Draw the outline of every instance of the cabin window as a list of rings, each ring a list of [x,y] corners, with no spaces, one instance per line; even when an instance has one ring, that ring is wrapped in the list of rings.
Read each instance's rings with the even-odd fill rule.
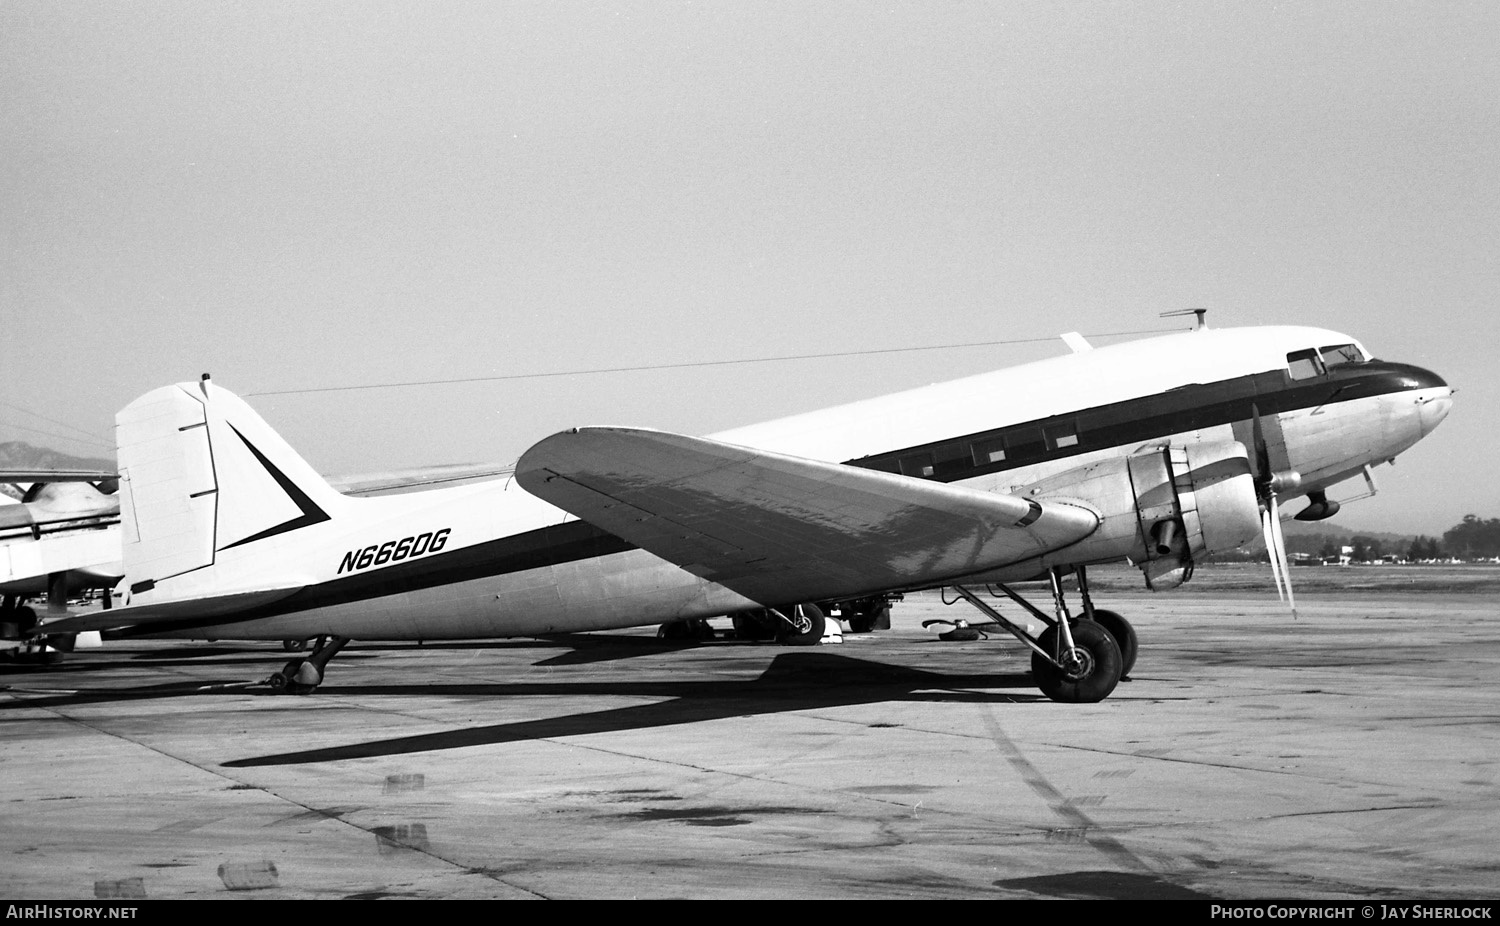
[[[971,467],[970,456],[966,445],[960,441],[937,446],[933,452],[935,463],[935,473],[939,476],[949,476],[967,472]]]
[[[1000,436],[972,442],[971,449],[973,461],[976,466],[982,466],[1002,462],[1006,459],[1006,449],[1004,440]]]
[[[1308,349],[1287,354],[1287,358],[1290,375],[1293,380],[1302,380],[1312,378],[1322,374],[1324,369],[1317,350],[1313,349]]]
[[[1077,446],[1079,442],[1076,422],[1064,422],[1048,426],[1044,430],[1044,438],[1048,451],[1057,451]]]
[[[1348,364],[1365,362],[1366,358],[1358,346],[1353,344],[1329,346],[1321,348],[1321,356],[1326,367],[1333,367]]]
[[[933,477],[935,471],[933,455],[928,452],[923,452],[900,457],[900,470],[903,475],[925,478]]]
[[[1046,447],[1040,428],[1028,427],[1010,432],[1006,435],[1007,454],[1011,462],[1030,462],[1045,457]]]

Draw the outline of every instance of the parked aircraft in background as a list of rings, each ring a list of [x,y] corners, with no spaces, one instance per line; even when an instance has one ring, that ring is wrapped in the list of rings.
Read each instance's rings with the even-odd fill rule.
[[[317,649],[267,680],[278,689],[305,694],[321,683],[327,663],[350,638],[426,640],[526,636],[735,615],[739,626],[774,625],[789,642],[819,639],[826,609],[869,617],[895,592],[949,586],[1029,645],[1040,690],[1058,701],[1096,701],[1108,696],[1135,656],[1135,635],[1124,617],[1093,607],[1085,567],[1128,559],[1156,589],[1188,581],[1197,562],[1265,534],[1279,553],[1279,504],[1306,495],[1303,517],[1325,517],[1337,508],[1326,490],[1415,444],[1448,414],[1452,391],[1435,373],[1373,358],[1353,337],[1312,327],[1197,330],[1097,349],[1071,334],[1069,355],[700,438],[632,428],[578,428],[545,438],[522,455],[513,477],[382,498],[352,498],[335,491],[244,402],[208,380],[155,389],[118,415],[125,606],[48,623],[47,634],[106,629],[126,634],[229,639],[321,638]],[[1048,626],[1035,640],[978,594],[995,585]],[[1035,607],[1011,584],[1040,577],[1051,581],[1050,607]],[[1067,608],[1062,578],[1076,573],[1080,600],[1075,614]]]
[[[117,473],[76,470],[0,470],[0,483],[11,484],[22,490],[19,502],[0,497],[0,648],[8,641],[22,655],[45,655],[47,647],[40,639],[28,647],[22,642],[47,616],[65,613],[68,599],[90,591],[103,591],[104,608],[112,606],[111,592],[123,577]],[[479,464],[457,464],[332,478],[329,483],[343,493],[355,496],[387,495],[492,477],[510,471]],[[53,635],[50,642],[68,647],[72,641],[68,635]],[[27,602],[44,601],[42,615]]]
[[[38,614],[24,602],[32,598],[45,599],[48,612],[63,613],[67,598],[91,589],[112,589],[123,575],[118,529],[119,509],[114,472],[74,471],[0,471],[0,482],[26,487],[19,502],[0,504],[0,640],[18,640],[38,624]]]

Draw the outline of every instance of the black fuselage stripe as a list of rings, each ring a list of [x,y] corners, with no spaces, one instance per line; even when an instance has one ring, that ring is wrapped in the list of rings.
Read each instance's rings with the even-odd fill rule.
[[[1247,420],[1254,405],[1263,414],[1291,411],[1442,384],[1432,374],[1415,367],[1376,361],[1332,370],[1315,380],[1290,381],[1284,370],[1204,384],[1196,384],[1158,394],[980,432],[849,461],[848,465],[881,469],[902,458],[960,442],[965,444],[1070,422],[1078,422],[1079,445],[1049,451],[1040,458],[1006,460],[957,473],[941,471],[927,478],[950,482],[1111,447],[1135,444],[1169,435]],[[228,617],[143,625],[137,633],[160,633],[249,621],[565,564],[637,549],[634,545],[584,521],[571,521],[322,582],[279,601]]]
[[[1309,380],[1291,380],[1285,371],[1275,371],[1206,384],[1193,384],[1165,392],[898,449],[848,461],[850,465],[947,482],[959,481],[1116,447],[1136,445],[1162,437],[1249,420],[1258,412],[1266,415],[1336,404],[1418,388],[1444,385],[1428,371],[1406,365],[1373,361],[1331,369],[1324,375]],[[1004,444],[1005,459],[978,463],[974,446],[996,447]],[[1058,445],[1056,435],[1067,435],[1070,443]],[[923,475],[916,467],[930,464],[932,471]]]
[[[344,576],[303,589],[283,599],[225,617],[153,623],[124,631],[120,635],[163,633],[240,623],[313,609],[352,603],[585,560],[636,549],[634,545],[582,521],[571,521],[432,555],[383,568]]]

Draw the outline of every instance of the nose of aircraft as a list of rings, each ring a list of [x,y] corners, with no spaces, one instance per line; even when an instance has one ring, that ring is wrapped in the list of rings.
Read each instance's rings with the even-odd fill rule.
[[[1439,423],[1445,419],[1451,409],[1453,390],[1447,386],[1440,389],[1431,390],[1433,394],[1419,398],[1419,412],[1421,431],[1424,436],[1431,432]]]
[[[1421,434],[1424,437],[1446,418],[1451,408],[1454,391],[1440,376],[1424,369],[1412,367],[1411,372]]]

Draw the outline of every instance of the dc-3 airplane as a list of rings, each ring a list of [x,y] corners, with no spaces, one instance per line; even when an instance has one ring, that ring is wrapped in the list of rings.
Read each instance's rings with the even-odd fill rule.
[[[1135,657],[1135,633],[1121,616],[1092,606],[1085,567],[1128,559],[1155,590],[1178,586],[1205,559],[1264,534],[1282,562],[1278,504],[1291,496],[1309,499],[1299,517],[1318,520],[1337,509],[1325,489],[1411,447],[1447,416],[1453,390],[1437,375],[1414,366],[1376,360],[1350,336],[1306,326],[1200,330],[1095,349],[1074,334],[1069,355],[700,438],[636,428],[580,427],[546,437],[524,453],[511,477],[388,497],[354,498],[335,491],[245,403],[209,380],[155,389],[117,415],[124,562],[123,607],[49,622],[47,634],[106,629],[126,634],[222,639],[320,639],[315,650],[267,680],[279,690],[306,694],[322,682],[327,663],[350,639],[423,640],[532,636],[734,615],[738,626],[775,625],[790,642],[817,641],[830,606],[852,619],[870,618],[896,592],[950,586],[1031,648],[1033,675],[1044,694],[1058,701],[1093,702],[1107,697]],[[999,614],[975,592],[995,585],[1048,625],[1035,640]],[[1015,581],[1051,581],[1051,615],[1010,588]],[[1076,573],[1082,607],[1070,614],[1061,578]]]

